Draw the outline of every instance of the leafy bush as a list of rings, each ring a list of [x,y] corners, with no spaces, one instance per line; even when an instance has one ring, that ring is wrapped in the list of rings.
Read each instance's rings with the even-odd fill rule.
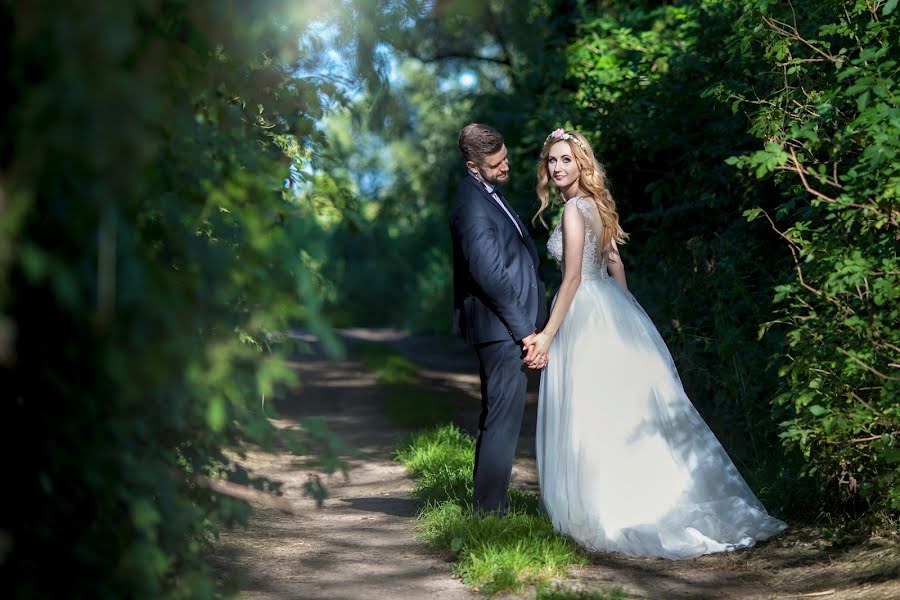
[[[830,496],[844,509],[900,512],[900,266],[900,93],[896,87],[900,72],[896,54],[900,25],[897,2],[876,3],[840,1],[795,4],[793,8],[756,0],[738,22],[731,40],[735,52],[760,54],[771,67],[758,79],[728,90],[736,106],[751,113],[751,132],[766,142],[764,149],[732,158],[731,162],[777,184],[780,198],[775,210],[748,209],[747,219],[764,219],[777,233],[793,259],[792,269],[780,275],[774,298],[777,314],[760,329],[785,328],[788,347],[780,362],[781,392],[775,400],[785,413],[780,435],[786,444],[804,454],[807,474],[824,476],[829,483]]]

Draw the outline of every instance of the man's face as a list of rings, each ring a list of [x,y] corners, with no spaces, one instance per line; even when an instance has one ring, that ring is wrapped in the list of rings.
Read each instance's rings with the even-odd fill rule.
[[[508,150],[504,144],[497,153],[486,156],[482,165],[477,165],[472,161],[467,161],[467,166],[470,171],[476,172],[484,182],[492,186],[501,185],[507,183],[509,179],[509,171]]]

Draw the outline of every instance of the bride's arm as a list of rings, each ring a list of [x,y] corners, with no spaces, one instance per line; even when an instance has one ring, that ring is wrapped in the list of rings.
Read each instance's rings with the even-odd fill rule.
[[[567,203],[564,209],[562,226],[564,270],[562,281],[548,321],[543,330],[533,337],[533,346],[530,347],[525,360],[530,366],[543,365],[546,361],[551,342],[560,327],[581,282],[581,272],[584,247],[585,227],[583,218],[574,201]]]
[[[625,276],[625,269],[615,240],[612,240],[612,249],[608,256],[607,271],[626,291],[628,288]]]

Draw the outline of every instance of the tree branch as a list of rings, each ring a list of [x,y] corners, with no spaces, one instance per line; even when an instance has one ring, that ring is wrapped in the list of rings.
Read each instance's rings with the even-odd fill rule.
[[[900,377],[893,376],[882,373],[873,367],[867,364],[860,359],[854,356],[842,348],[838,347],[837,350],[841,353],[850,358],[861,366],[880,377],[892,381],[900,381]]]
[[[806,282],[802,272],[799,254],[800,246],[790,239],[782,232],[778,229],[773,220],[765,210],[761,210],[762,214],[766,217],[772,229],[783,239],[788,242],[800,284],[805,289],[833,304],[846,315],[850,315],[855,314],[853,310],[845,306],[836,299],[829,296],[817,289],[813,287]]]
[[[790,157],[793,164],[793,168],[787,166],[787,169],[796,173],[800,178],[803,186],[807,192],[828,203],[839,204],[838,200],[826,195],[810,186],[806,177],[810,172],[803,168],[797,157],[793,147],[788,146]],[[861,209],[872,213],[877,217],[885,218],[894,227],[898,227],[898,220],[891,214],[886,214],[882,212],[877,208],[871,205],[864,205],[856,203],[846,203],[846,206]],[[834,182],[825,178],[825,182],[837,188],[842,189],[835,174]]]
[[[863,443],[880,439],[884,434],[879,434],[873,435],[867,437],[850,439],[845,441],[848,443]],[[900,431],[895,431],[891,432],[887,432],[888,435],[895,435],[900,434]],[[836,443],[846,443],[842,441]]]
[[[511,62],[508,56],[498,58],[481,56],[473,53],[466,53],[455,51],[446,51],[438,52],[431,56],[427,57],[418,52],[413,50],[409,50],[410,56],[424,63],[432,63],[447,60],[465,60],[485,62],[503,65],[507,67],[511,67]]]
[[[776,20],[767,17],[763,14],[761,17],[764,23],[772,29],[783,36],[800,42],[833,63],[838,62],[838,58],[822,50],[801,36],[797,28]]]

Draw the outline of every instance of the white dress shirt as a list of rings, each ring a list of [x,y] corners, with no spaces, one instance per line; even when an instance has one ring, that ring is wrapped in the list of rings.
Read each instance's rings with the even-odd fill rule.
[[[499,197],[499,195],[494,191],[495,187],[490,185],[482,180],[479,179],[489,193],[495,200],[512,222],[516,228],[520,236],[524,238],[524,235],[516,219],[515,218],[506,207]]]

